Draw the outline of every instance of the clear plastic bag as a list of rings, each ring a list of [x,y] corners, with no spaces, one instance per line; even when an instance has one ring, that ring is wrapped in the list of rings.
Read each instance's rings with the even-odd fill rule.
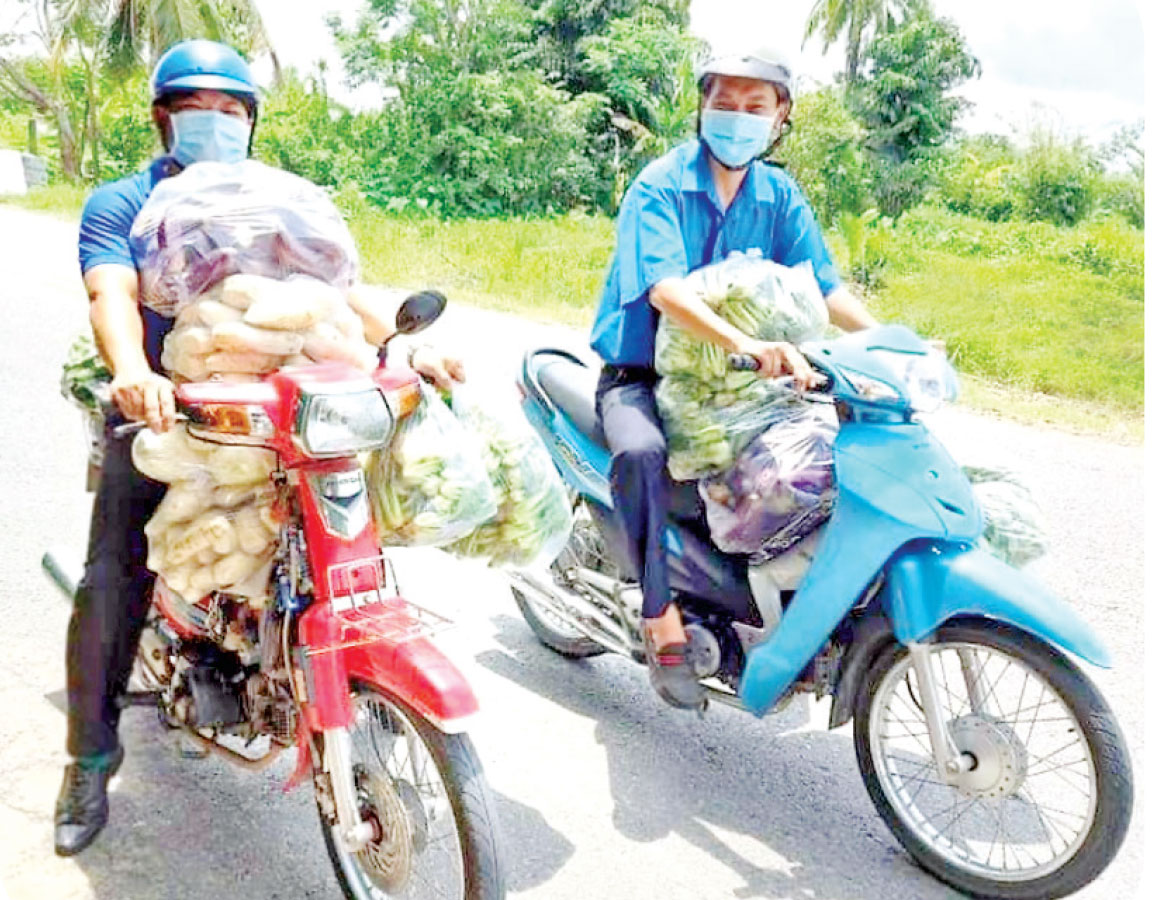
[[[162,577],[171,590],[193,603],[215,590],[222,590],[244,596],[258,605],[266,599],[267,580],[258,585],[253,577],[272,560],[280,525],[269,477],[276,464],[276,453],[261,448],[215,445],[192,438],[182,424],[160,434],[142,430],[133,441],[133,462],[143,474],[170,485],[163,499],[144,529],[148,542],[147,567]]]
[[[790,419],[807,406],[791,387],[763,379],[754,373],[731,372],[709,381],[683,376],[668,376],[661,379],[654,393],[668,444],[668,469],[674,479],[680,481],[692,480],[727,469],[754,438],[775,423]]]
[[[722,261],[694,270],[686,279],[689,286],[714,312],[746,334],[759,340],[799,342],[820,337],[828,325],[827,307],[809,261],[790,268],[765,259],[758,250],[733,252]],[[665,317],[661,317],[655,340],[655,368],[660,375],[681,375],[704,379],[722,378],[728,373],[727,354],[722,348],[692,336]]]
[[[355,244],[341,215],[323,189],[296,175],[250,160],[234,163],[205,162],[193,164],[178,175],[162,181],[150,195],[133,224],[129,241],[141,276],[141,302],[164,316],[174,317],[187,305],[227,276],[241,272],[281,280],[293,275],[306,275],[345,290],[355,282],[358,262]]]
[[[421,403],[410,416],[402,421],[390,446],[371,453],[365,470],[377,527],[382,544],[409,546],[442,546],[458,540],[497,513],[496,493],[486,468],[481,441],[456,418],[434,389],[424,383]]]
[[[822,409],[809,406],[769,427],[746,446],[729,470],[698,483],[713,541],[724,552],[750,554],[764,560],[785,552],[829,518],[836,496],[832,447],[837,431],[836,421]]]
[[[453,394],[453,408],[457,415],[483,439],[487,472],[496,488],[498,510],[495,515],[448,549],[461,555],[484,558],[492,565],[509,565],[521,567],[548,566],[559,554],[569,539],[572,527],[571,504],[564,484],[544,444],[512,400],[502,403],[486,393],[482,400],[475,391],[457,387]]]
[[[1030,491],[1018,473],[1005,466],[982,466],[964,465],[962,469],[972,484],[974,494],[983,515],[984,526],[979,545],[1011,565],[1019,568],[1046,553],[1048,541],[1042,515]]]

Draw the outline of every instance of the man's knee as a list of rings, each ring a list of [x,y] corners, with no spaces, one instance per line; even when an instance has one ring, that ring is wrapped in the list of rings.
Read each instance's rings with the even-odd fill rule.
[[[652,440],[648,441],[630,440],[618,449],[613,455],[614,466],[631,471],[650,470],[654,472],[661,472],[667,464],[667,446],[663,440]]]

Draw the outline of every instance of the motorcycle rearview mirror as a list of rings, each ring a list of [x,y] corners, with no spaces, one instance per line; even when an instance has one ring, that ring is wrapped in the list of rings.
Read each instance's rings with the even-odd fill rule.
[[[396,330],[380,346],[378,356],[381,363],[386,360],[388,344],[398,335],[412,335],[424,330],[439,318],[447,303],[446,297],[438,291],[426,290],[412,294],[405,299],[396,313]]]
[[[397,334],[411,335],[422,331],[438,319],[444,310],[447,300],[443,294],[434,290],[426,290],[411,295],[405,299],[398,311],[396,317]]]

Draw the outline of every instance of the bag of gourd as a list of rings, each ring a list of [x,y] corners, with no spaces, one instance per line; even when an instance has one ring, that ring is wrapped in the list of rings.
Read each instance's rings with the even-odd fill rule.
[[[172,317],[230,274],[247,273],[279,280],[302,274],[342,290],[355,284],[358,262],[355,244],[341,215],[323,189],[300,177],[249,159],[235,163],[201,162],[188,166],[183,172],[160,182],[144,204],[131,229],[130,244],[141,275],[141,303],[163,316]]]
[[[241,273],[223,278],[211,289],[183,307],[165,340],[161,363],[178,380],[254,381],[282,367],[340,360],[366,372],[377,366],[377,351],[365,340],[363,321],[348,303],[342,290],[308,276],[293,276],[285,280]]]
[[[368,489],[381,542],[386,545],[415,546],[443,546],[459,539],[496,514],[496,494],[486,468],[480,441],[453,415],[434,388],[422,383],[422,399],[417,409],[400,423],[390,446],[372,452],[365,467]]]
[[[276,465],[275,453],[259,448],[215,445],[192,438],[181,424],[160,435],[146,430],[137,435],[132,450],[134,466],[146,476],[169,485],[164,499],[144,529],[148,540],[147,567],[163,578],[168,587],[192,603],[215,591],[223,591],[245,599],[256,608],[265,605],[270,597],[270,577],[280,524],[269,477]]]

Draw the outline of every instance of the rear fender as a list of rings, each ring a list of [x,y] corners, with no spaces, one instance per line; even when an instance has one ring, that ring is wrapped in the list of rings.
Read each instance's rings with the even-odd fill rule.
[[[893,624],[896,639],[905,644],[926,639],[936,627],[953,618],[966,615],[984,616],[1010,624],[1103,669],[1112,666],[1109,652],[1090,627],[1069,605],[1028,574],[1014,568],[981,549],[920,543],[912,545],[892,560],[881,596],[884,607]]]

